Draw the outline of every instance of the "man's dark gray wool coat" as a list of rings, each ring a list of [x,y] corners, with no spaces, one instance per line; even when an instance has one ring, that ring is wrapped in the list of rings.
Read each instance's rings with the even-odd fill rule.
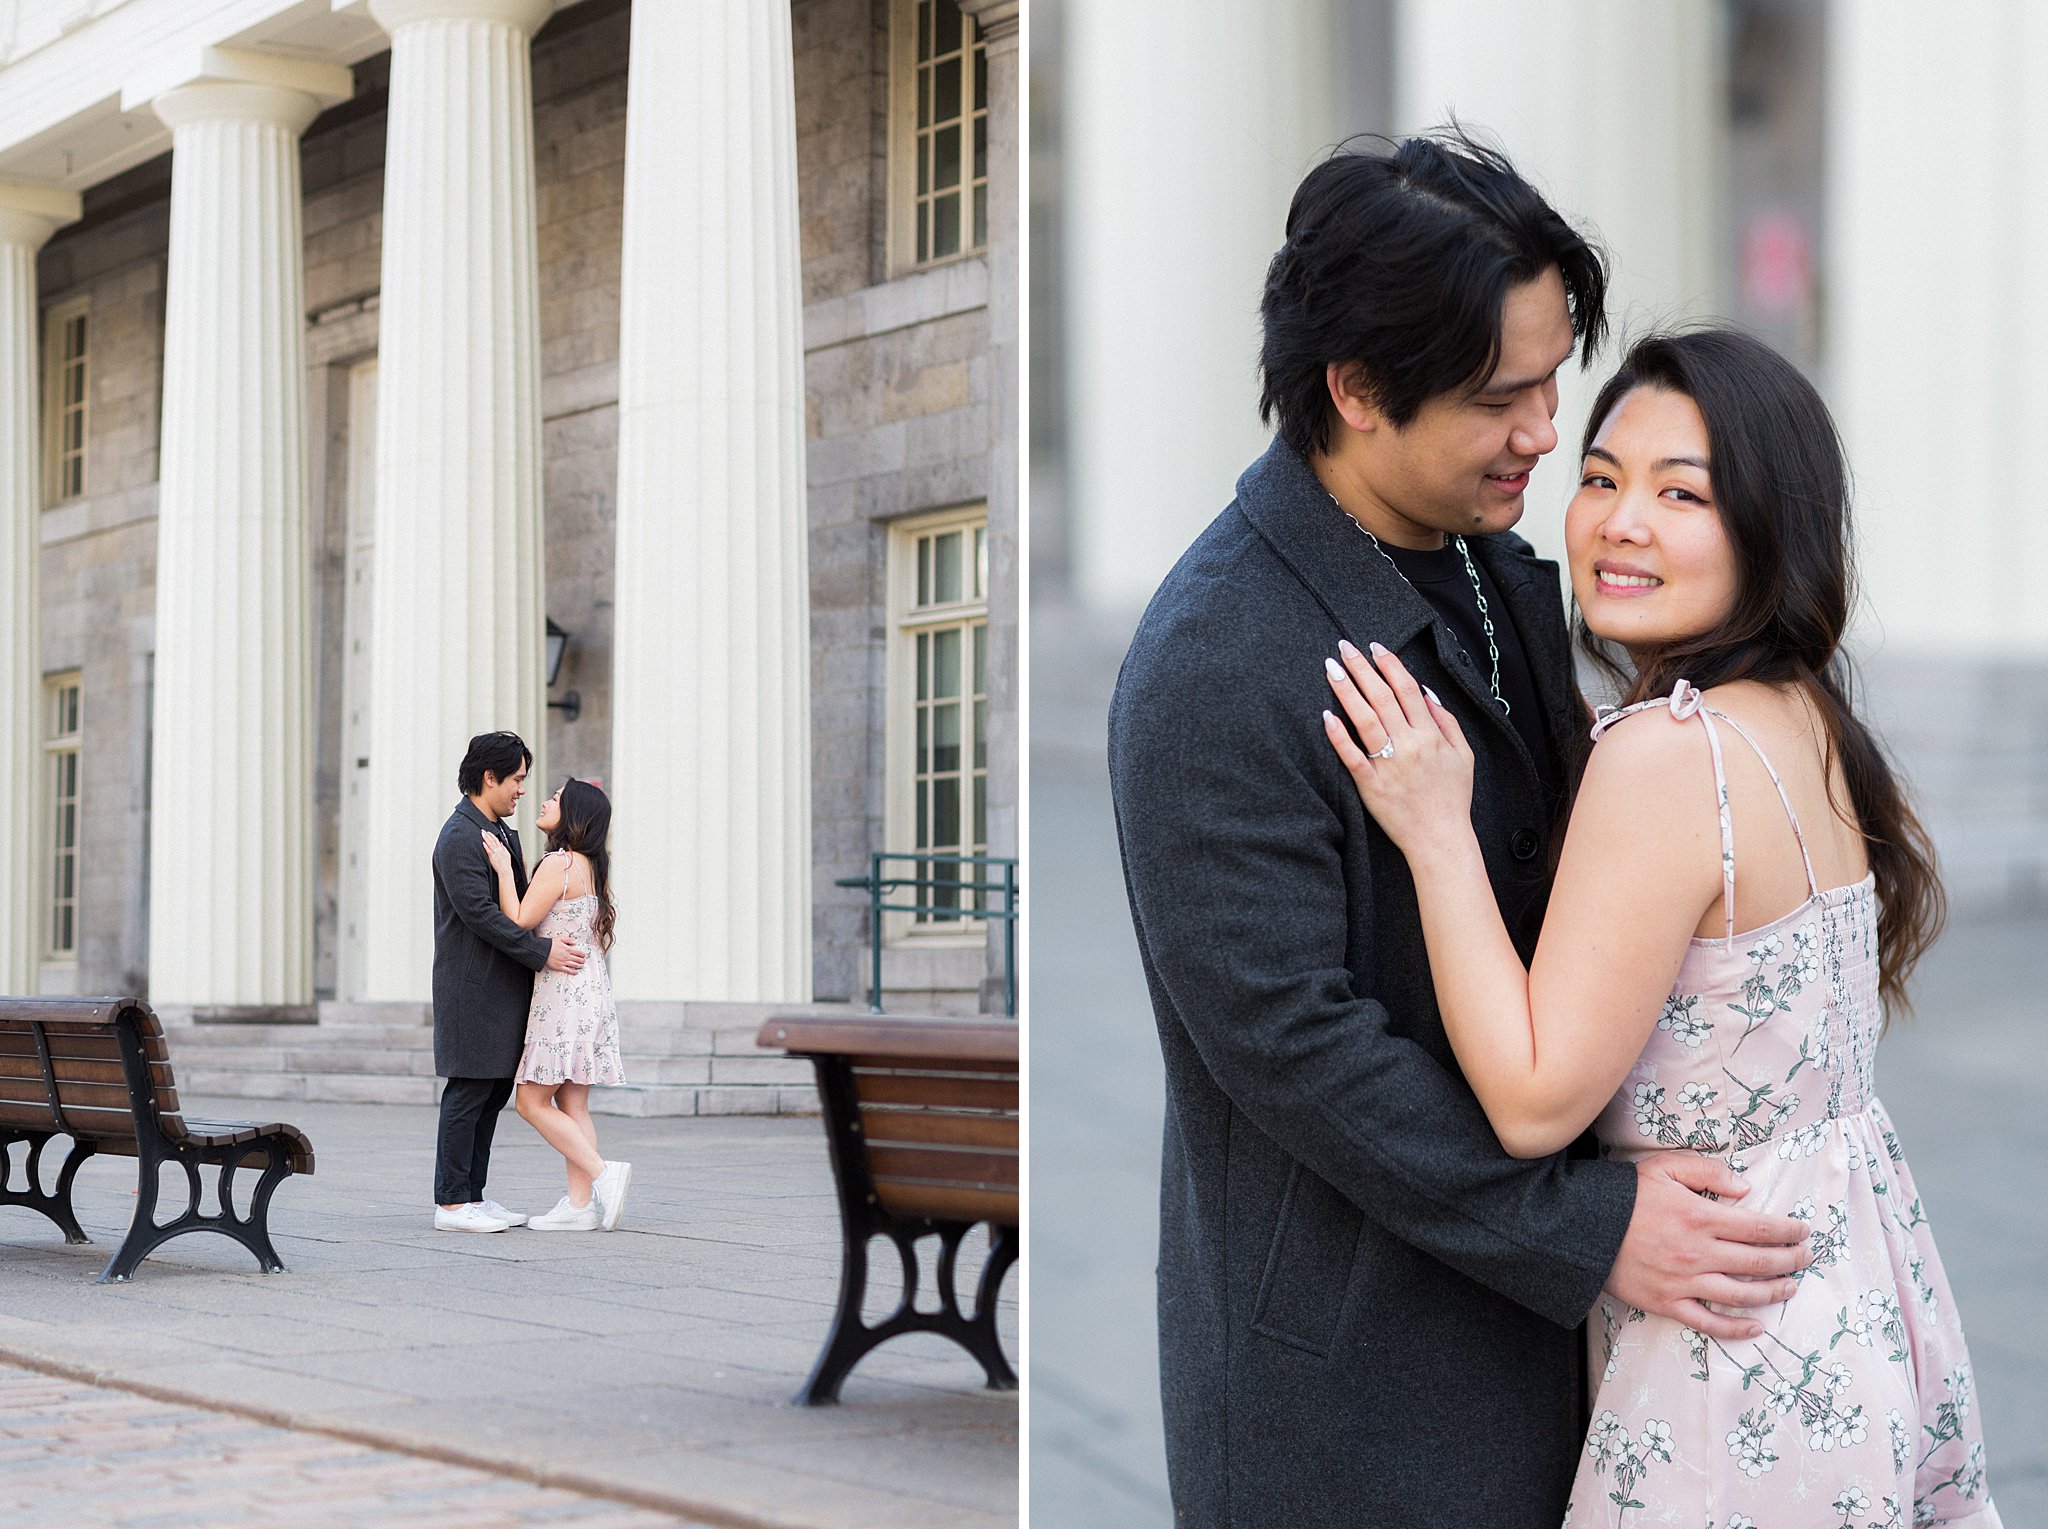
[[[1110,767],[1127,883],[1164,1052],[1167,1089],[1158,1280],[1161,1378],[1176,1523],[1199,1529],[1558,1529],[1583,1435],[1582,1330],[1634,1210],[1634,1171],[1576,1153],[1528,1163],[1506,1157],[1458,1069],[1437,1012],[1413,886],[1402,855],[1372,822],[1322,731],[1321,712],[1335,704],[1322,672],[1340,637],[1386,645],[1456,713],[1477,756],[1473,820],[1509,929],[1526,958],[1540,926],[1558,803],[1545,800],[1529,751],[1427,604],[1336,508],[1300,455],[1278,442],[1239,479],[1237,497],[1182,558],[1150,604],[1124,664],[1110,715]],[[1587,725],[1571,677],[1556,569],[1510,533],[1471,542],[1497,585],[1529,659],[1553,750]]]
[[[435,925],[433,988],[435,1070],[440,1077],[509,1078],[515,1074],[523,1045],[534,974],[546,966],[552,942],[519,926],[498,907],[496,874],[491,870],[480,834],[494,826],[466,797],[457,805],[441,831],[434,851]],[[518,836],[511,832],[509,838],[516,891],[523,898],[528,883]]]

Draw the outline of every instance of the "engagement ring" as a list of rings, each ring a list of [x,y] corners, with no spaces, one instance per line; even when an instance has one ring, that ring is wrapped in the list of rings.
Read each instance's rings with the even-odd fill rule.
[[[1394,745],[1391,739],[1380,750],[1374,751],[1367,757],[1377,759],[1387,759],[1394,756]]]

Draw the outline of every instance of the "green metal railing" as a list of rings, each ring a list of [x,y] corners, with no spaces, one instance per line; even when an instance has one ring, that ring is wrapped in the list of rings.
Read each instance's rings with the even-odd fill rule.
[[[835,886],[866,889],[870,905],[871,1013],[882,1014],[882,964],[884,913],[904,913],[924,918],[993,920],[1002,923],[1005,1015],[1014,1018],[1017,1012],[1016,937],[1019,862],[1013,858],[965,855],[871,852],[868,875],[836,879]],[[909,903],[890,903],[884,898],[907,888],[920,900]],[[905,862],[913,869],[904,874],[885,874],[886,863]],[[973,867],[979,879],[962,879],[960,868]],[[932,874],[935,867],[953,868],[950,875]],[[926,892],[932,895],[932,901],[921,900]]]

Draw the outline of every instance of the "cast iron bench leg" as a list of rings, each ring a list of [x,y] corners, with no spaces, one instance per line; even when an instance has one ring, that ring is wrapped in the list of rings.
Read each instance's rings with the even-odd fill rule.
[[[196,1152],[153,1153],[147,1150],[140,1155],[137,1207],[129,1233],[98,1282],[128,1282],[141,1260],[162,1244],[189,1231],[212,1230],[233,1238],[253,1254],[265,1274],[285,1269],[270,1240],[267,1227],[268,1203],[277,1185],[290,1174],[288,1150],[283,1142],[267,1138],[226,1150],[227,1155],[206,1165],[217,1167],[216,1194],[219,1211],[213,1215],[201,1211],[202,1189],[199,1168],[205,1160]],[[155,1222],[159,1163],[177,1161],[189,1175],[190,1195],[187,1207],[175,1220],[159,1225]],[[236,1217],[232,1211],[230,1195],[234,1170],[246,1158],[263,1154],[268,1160],[251,1199],[248,1218]]]
[[[966,1324],[967,1334],[960,1340],[970,1353],[984,1365],[989,1389],[1017,1390],[1018,1380],[1002,1349],[997,1327],[997,1308],[999,1292],[1005,1276],[1018,1257],[1019,1228],[1003,1227],[995,1231],[988,1257],[977,1285],[974,1317]]]
[[[983,1365],[989,1389],[1014,1390],[1018,1381],[1002,1350],[996,1326],[996,1297],[1005,1274],[1017,1257],[1017,1229],[999,1228],[977,1286],[973,1318],[961,1312],[954,1283],[959,1246],[974,1223],[931,1223],[941,1243],[934,1275],[940,1310],[928,1313],[917,1309],[921,1278],[915,1243],[927,1229],[880,1226],[896,1245],[904,1268],[903,1293],[897,1308],[881,1324],[866,1327],[860,1315],[867,1284],[867,1239],[847,1236],[839,1304],[829,1336],[811,1375],[795,1399],[800,1405],[836,1404],[843,1380],[867,1353],[889,1339],[906,1332],[932,1332],[952,1339]]]
[[[877,1328],[866,1327],[860,1314],[867,1288],[869,1232],[863,1235],[845,1234],[843,1241],[842,1275],[839,1301],[830,1332],[812,1372],[795,1399],[798,1404],[810,1406],[837,1404],[842,1381],[860,1359],[895,1330],[904,1307]],[[905,1306],[914,1300],[916,1285],[915,1250],[893,1231],[889,1233],[905,1263]]]
[[[72,1185],[80,1165],[96,1151],[92,1144],[73,1139],[59,1173],[54,1194],[42,1190],[40,1158],[53,1133],[9,1131],[0,1134],[0,1205],[16,1205],[38,1211],[60,1227],[68,1244],[89,1244],[91,1240],[78,1225],[72,1199]],[[17,1191],[11,1187],[11,1158],[5,1150],[15,1142],[28,1142],[25,1188]]]
[[[285,1268],[271,1241],[268,1230],[268,1211],[271,1198],[276,1188],[290,1173],[288,1154],[282,1143],[271,1140],[255,1144],[239,1161],[232,1161],[222,1169],[220,1194],[223,1216],[233,1221],[229,1197],[231,1177],[239,1163],[260,1149],[266,1157],[264,1168],[250,1199],[248,1217],[234,1223],[240,1230],[234,1234],[256,1255],[264,1273],[285,1272]]]

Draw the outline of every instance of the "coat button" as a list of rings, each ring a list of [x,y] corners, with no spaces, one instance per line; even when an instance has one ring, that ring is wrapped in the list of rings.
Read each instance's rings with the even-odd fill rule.
[[[1525,862],[1534,859],[1539,847],[1538,837],[1534,831],[1526,828],[1515,831],[1510,843],[1511,853],[1516,860]]]

